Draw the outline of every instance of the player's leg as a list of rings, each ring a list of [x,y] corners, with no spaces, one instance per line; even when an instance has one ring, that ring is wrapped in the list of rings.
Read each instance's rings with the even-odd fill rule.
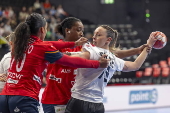
[[[0,113],[11,113],[9,112],[8,101],[8,96],[6,95],[0,95]]]
[[[39,102],[37,100],[30,97],[24,96],[9,96],[9,105],[10,113],[17,113],[15,112],[20,113],[39,113],[40,107]]]

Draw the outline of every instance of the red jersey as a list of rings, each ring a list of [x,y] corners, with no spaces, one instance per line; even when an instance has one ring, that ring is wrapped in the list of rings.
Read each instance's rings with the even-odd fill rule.
[[[26,96],[34,98],[38,100],[38,97],[42,82],[42,73],[49,63],[50,61],[52,64],[51,59],[54,62],[62,57],[62,55],[60,52],[56,51],[56,48],[51,44],[53,43],[45,42],[44,42],[37,37],[36,36],[32,36],[30,39],[27,49],[24,54],[23,58],[21,61],[17,62],[12,58],[9,71],[8,72],[8,76],[7,81],[1,95],[17,95]],[[73,45],[72,43],[71,46]]]
[[[53,104],[66,105],[68,101],[71,97],[71,89],[74,83],[75,79],[74,80],[76,68],[74,68],[66,66],[55,64],[49,64],[47,70],[47,85],[43,93],[41,102],[44,104]],[[69,51],[67,52],[76,52],[81,51],[81,47],[77,47],[73,49],[66,48],[68,49],[59,50],[63,52]]]

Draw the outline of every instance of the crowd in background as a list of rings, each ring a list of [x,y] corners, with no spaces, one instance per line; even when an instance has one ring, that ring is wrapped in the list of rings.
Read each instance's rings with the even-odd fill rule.
[[[30,14],[34,12],[36,12],[42,14],[46,19],[48,23],[48,31],[46,36],[46,40],[57,40],[63,38],[63,37],[58,34],[55,33],[55,26],[65,18],[69,16],[70,15],[66,12],[64,10],[60,4],[57,6],[53,5],[48,1],[50,0],[45,0],[45,2],[41,2],[38,0],[36,0],[33,4],[33,6],[29,6],[29,7],[24,6],[18,9],[18,12],[14,7],[8,6],[0,6],[0,37],[5,37],[11,33],[20,22],[24,22],[26,17]]]

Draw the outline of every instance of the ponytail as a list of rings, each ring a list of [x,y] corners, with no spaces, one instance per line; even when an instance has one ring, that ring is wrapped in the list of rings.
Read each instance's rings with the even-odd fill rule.
[[[21,23],[16,27],[15,32],[14,47],[12,54],[13,54],[16,61],[18,61],[22,59],[25,51],[26,51],[28,44],[30,36],[30,29],[27,23],[26,22],[22,22],[24,23]]]
[[[56,29],[56,33],[61,33],[59,34],[64,35],[64,32],[63,32],[61,24],[59,24],[57,25],[55,31]]]
[[[74,17],[68,17],[64,19],[61,23],[56,26],[56,32],[59,33],[65,37],[66,35],[65,30],[66,28],[70,29],[74,26],[76,22],[80,22],[82,21]]]
[[[117,48],[116,45],[117,47],[118,32],[110,27],[111,26],[106,25],[102,25],[99,27],[104,27],[102,28],[106,29],[107,33],[107,37],[111,37],[112,39],[112,40],[109,45],[109,50],[114,53],[116,50],[120,50],[120,44]]]

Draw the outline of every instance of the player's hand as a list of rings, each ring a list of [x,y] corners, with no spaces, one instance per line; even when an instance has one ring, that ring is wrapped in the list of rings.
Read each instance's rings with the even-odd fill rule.
[[[88,42],[88,39],[84,37],[81,37],[79,40],[75,41],[75,46],[79,46],[83,45],[83,44]]]
[[[71,53],[67,51],[62,53],[65,54],[69,56],[71,56]]]
[[[147,47],[147,50],[146,51],[150,54],[152,50],[152,47],[148,46],[150,45],[144,44],[142,45],[139,47],[138,46],[139,52],[139,54],[142,52],[145,47]]]
[[[7,74],[0,74],[0,81],[2,82],[6,82],[7,78]]]
[[[110,59],[107,59],[107,55],[103,54],[99,59],[100,66],[98,67],[101,68],[106,68],[109,64]]]
[[[147,45],[150,47],[152,47],[155,43],[157,40],[158,39],[156,37],[161,34],[158,32],[152,32],[149,37],[147,41]]]

